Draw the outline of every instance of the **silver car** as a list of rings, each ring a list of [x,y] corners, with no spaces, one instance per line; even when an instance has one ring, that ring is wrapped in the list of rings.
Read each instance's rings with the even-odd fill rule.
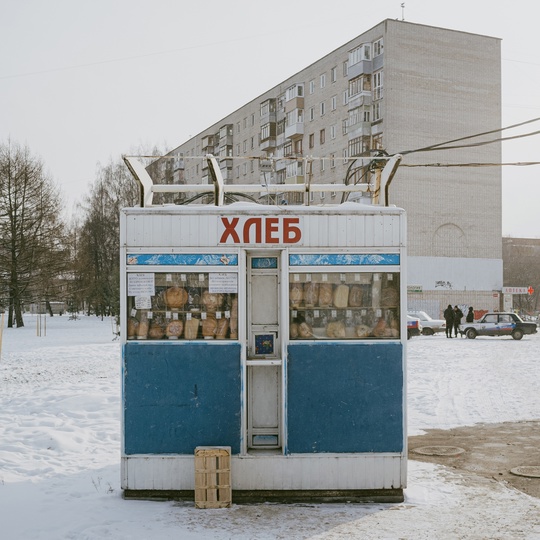
[[[408,315],[421,319],[420,320],[423,328],[422,333],[424,335],[432,335],[438,332],[445,332],[446,328],[446,324],[445,320],[438,319],[434,319],[430,316],[424,311],[408,311]]]

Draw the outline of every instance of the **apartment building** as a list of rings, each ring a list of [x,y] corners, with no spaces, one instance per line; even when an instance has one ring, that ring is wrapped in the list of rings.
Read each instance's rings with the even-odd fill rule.
[[[209,153],[219,157],[221,170],[226,183],[290,184],[308,181],[323,184],[370,181],[366,158],[383,154],[403,153],[403,159],[391,186],[389,202],[405,209],[408,217],[408,260],[409,308],[425,310],[437,318],[448,303],[498,309],[503,278],[501,224],[501,146],[495,131],[501,127],[501,76],[500,39],[388,18],[208,127],[147,168],[156,183],[208,183],[208,169],[203,156]],[[309,204],[340,204],[340,192],[311,193]],[[296,204],[304,202],[301,194],[285,194],[272,199],[261,193],[261,202]],[[184,193],[167,202],[180,202],[190,196]],[[494,166],[471,166],[482,163]]]

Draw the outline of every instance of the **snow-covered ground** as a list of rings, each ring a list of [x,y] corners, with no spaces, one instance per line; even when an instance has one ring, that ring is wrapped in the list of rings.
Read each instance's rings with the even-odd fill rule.
[[[430,464],[410,461],[404,504],[281,504],[233,505],[231,509],[199,510],[191,503],[124,501],[120,488],[120,344],[114,337],[111,321],[85,317],[73,321],[64,316],[47,318],[46,335],[38,336],[36,317],[26,317],[24,329],[4,329],[0,363],[0,536],[3,540],[114,539],[306,539],[540,539],[540,500],[509,488],[504,484]],[[408,342],[408,422],[410,435],[420,434],[426,429],[508,421],[540,419],[540,394],[538,387],[540,352],[540,333],[517,342],[509,338],[446,339],[443,335],[414,338]]]

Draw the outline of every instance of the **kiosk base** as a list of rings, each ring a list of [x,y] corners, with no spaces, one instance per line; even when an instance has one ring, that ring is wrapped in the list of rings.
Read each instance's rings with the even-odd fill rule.
[[[232,490],[232,504],[271,502],[276,503],[394,503],[400,503],[404,501],[403,489],[376,489],[372,490]],[[123,490],[123,498],[129,500],[144,500],[165,501],[169,500],[194,501],[194,490]]]

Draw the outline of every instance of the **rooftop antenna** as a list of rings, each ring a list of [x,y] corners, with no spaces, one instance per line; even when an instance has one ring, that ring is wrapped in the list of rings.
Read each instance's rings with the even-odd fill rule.
[[[404,19],[404,15],[405,3],[401,3],[402,13],[402,21],[406,20]]]

